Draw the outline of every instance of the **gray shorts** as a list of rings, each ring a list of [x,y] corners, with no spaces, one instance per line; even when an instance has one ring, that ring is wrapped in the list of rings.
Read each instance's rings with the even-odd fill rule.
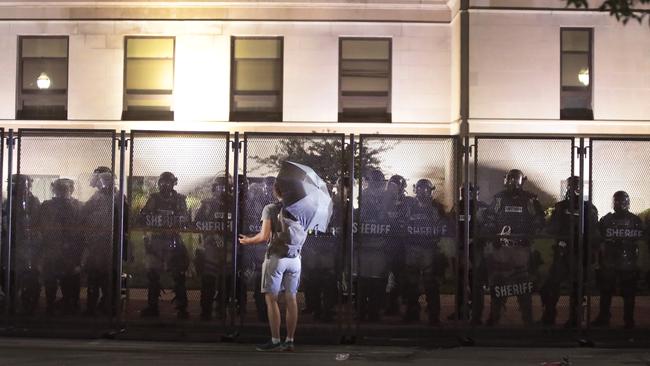
[[[262,270],[261,293],[279,294],[282,290],[293,294],[297,293],[300,281],[301,267],[301,257],[289,258],[280,258],[274,255],[271,255],[265,259],[262,265]]]

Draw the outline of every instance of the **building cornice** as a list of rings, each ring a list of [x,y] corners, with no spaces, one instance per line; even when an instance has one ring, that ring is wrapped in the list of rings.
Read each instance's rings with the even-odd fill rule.
[[[255,1],[251,0],[235,1],[169,1],[165,0],[147,1],[124,1],[120,0],[104,1],[79,1],[75,0],[61,1],[38,0],[40,1],[0,1],[0,19],[47,20],[234,20],[303,21],[358,21],[413,22],[433,23],[450,21],[452,11],[446,0],[407,0],[345,1],[341,0],[325,1]]]

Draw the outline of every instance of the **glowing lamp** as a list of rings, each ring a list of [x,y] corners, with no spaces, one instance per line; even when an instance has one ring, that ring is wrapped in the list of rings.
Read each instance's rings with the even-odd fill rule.
[[[585,68],[584,68],[580,70],[578,74],[578,79],[581,84],[585,86],[588,86],[590,82],[589,70]]]
[[[44,72],[42,72],[36,80],[37,86],[40,89],[49,89],[51,84],[51,81],[48,75]]]

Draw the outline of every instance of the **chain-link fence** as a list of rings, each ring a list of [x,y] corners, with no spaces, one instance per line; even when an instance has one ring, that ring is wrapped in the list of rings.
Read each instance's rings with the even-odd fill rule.
[[[473,189],[467,196],[471,197],[472,237],[470,244],[472,309],[468,317],[472,324],[504,327],[521,326],[565,324],[570,327],[577,326],[576,303],[579,291],[578,270],[580,247],[577,241],[579,214],[579,186],[567,190],[578,178],[571,178],[574,174],[574,139],[518,138],[480,138],[475,139]]]
[[[263,212],[272,212],[279,202],[272,190],[282,163],[288,161],[305,165],[313,169],[326,183],[333,201],[334,209],[330,224],[325,233],[310,233],[302,249],[302,270],[298,298],[301,324],[315,324],[333,327],[342,321],[342,295],[347,289],[345,285],[344,260],[346,209],[344,204],[347,192],[344,159],[344,136],[337,134],[245,134],[244,174],[240,179],[240,233],[249,236],[261,231]],[[238,272],[240,287],[240,316],[244,324],[267,324],[266,307],[261,289],[262,266],[268,244],[239,245]]]
[[[458,140],[450,137],[429,137],[362,135],[359,144],[358,194],[354,200],[354,275],[357,323],[362,331],[372,329],[379,325],[389,325],[398,329],[404,325],[436,327],[456,319],[457,257],[459,245],[456,230],[459,177],[458,152]]]
[[[588,260],[591,265],[587,275],[587,291],[589,295],[589,304],[586,318],[592,328],[624,327],[629,328],[637,327],[646,328],[650,326],[650,299],[649,295],[650,279],[650,260],[648,234],[648,225],[650,201],[650,192],[647,182],[650,172],[647,160],[650,155],[650,139],[590,139],[590,199],[597,213],[598,222],[588,222],[586,231],[592,234],[584,241],[589,250]]]
[[[232,178],[229,174],[229,142],[227,133],[196,133],[132,131],[128,198],[129,206],[129,240],[125,268],[128,289],[124,312],[125,319],[132,322],[138,319],[153,321],[176,322],[188,319],[207,321],[225,322],[227,301],[232,281],[229,275],[232,264],[231,225]]]
[[[47,324],[53,321],[68,322],[71,318],[91,322],[106,322],[114,313],[114,286],[116,275],[113,270],[116,238],[115,215],[116,200],[114,167],[115,145],[115,131],[31,130],[20,130],[18,135],[17,170],[8,180],[12,186],[11,229],[11,297],[10,312],[15,323]]]

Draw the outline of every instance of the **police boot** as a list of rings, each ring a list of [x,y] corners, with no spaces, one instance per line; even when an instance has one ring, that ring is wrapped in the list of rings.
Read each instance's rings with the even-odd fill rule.
[[[610,315],[611,299],[611,294],[601,294],[600,299],[600,308],[599,313],[595,320],[591,322],[591,326],[596,327],[605,327],[609,326],[611,314]]]
[[[624,299],[624,325],[626,329],[633,329],[635,326],[634,316],[635,298],[634,296],[625,296]]]
[[[187,297],[187,293],[185,285],[185,274],[182,272],[178,272],[173,275],[175,297],[173,301],[176,305],[178,319],[189,319],[189,314],[187,311],[187,306],[188,302]]]
[[[140,311],[140,317],[158,317],[159,315],[158,303],[161,289],[160,284],[160,274],[156,271],[150,270],[147,275],[149,281],[147,301],[147,307],[146,307]]]
[[[216,293],[216,277],[209,275],[203,275],[201,283],[201,293],[200,297],[201,309],[201,319],[206,321],[211,320],[212,316],[213,304]]]

